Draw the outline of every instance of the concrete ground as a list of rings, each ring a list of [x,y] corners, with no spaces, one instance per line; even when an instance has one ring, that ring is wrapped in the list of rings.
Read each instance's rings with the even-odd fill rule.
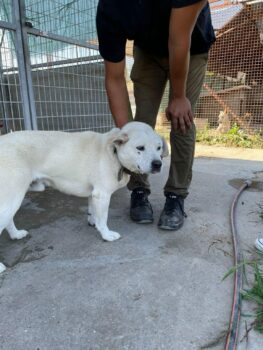
[[[190,194],[185,204],[188,217],[183,228],[176,232],[158,231],[156,224],[164,202],[162,190],[167,173],[169,160],[166,161],[163,174],[151,176],[152,188],[151,200],[156,220],[152,225],[137,225],[129,220],[129,192],[125,189],[116,192],[112,198],[109,216],[109,227],[123,234],[121,240],[110,243],[103,242],[97,232],[87,225],[85,214],[87,206],[86,200],[68,196],[49,190],[44,193],[32,193],[27,196],[16,218],[17,227],[30,230],[30,237],[16,242],[10,240],[5,231],[0,238],[0,260],[10,267],[0,277],[0,349],[7,350],[169,350],[223,349],[228,326],[232,301],[233,276],[222,281],[224,274],[233,266],[231,234],[229,223],[229,211],[232,199],[243,179],[254,178],[253,187],[242,194],[237,210],[238,228],[245,254],[250,254],[255,238],[263,236],[262,221],[259,216],[259,205],[262,201],[263,181],[263,151],[251,150],[245,154],[242,150],[215,148],[198,146],[194,166],[194,175]],[[252,321],[243,317],[241,323],[239,349],[262,350],[263,336],[251,330],[246,340],[244,325]]]

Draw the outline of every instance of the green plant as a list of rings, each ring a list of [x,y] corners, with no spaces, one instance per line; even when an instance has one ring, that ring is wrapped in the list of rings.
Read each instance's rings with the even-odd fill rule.
[[[263,139],[261,135],[257,134],[250,134],[252,135],[246,133],[242,130],[235,124],[228,132],[224,134],[220,134],[215,130],[211,129],[197,130],[196,141],[202,144],[215,145],[219,145],[231,147],[254,148],[263,148]]]
[[[227,133],[229,135],[238,135],[240,133],[240,129],[238,125],[235,123],[234,123],[232,127]]]
[[[243,290],[242,295],[245,300],[249,300],[255,302],[257,306],[257,308],[254,316],[255,320],[252,324],[253,328],[261,333],[263,333],[263,273],[259,266],[255,261],[252,266],[253,266],[254,272],[254,282],[252,288],[248,290]],[[263,259],[263,253],[262,255],[261,253],[262,257]]]
[[[246,282],[247,281],[246,270],[247,267],[251,267],[253,269],[254,279],[251,289],[245,289],[241,292],[243,300],[253,301],[256,305],[256,309],[254,315],[244,315],[242,316],[252,317],[255,319],[251,324],[249,330],[254,329],[263,334],[263,272],[261,267],[263,260],[263,253],[257,251],[258,258],[252,261],[248,260],[243,261],[237,266],[232,267],[224,276],[222,280],[226,279],[226,278],[234,273],[238,268],[242,267]]]
[[[220,134],[214,129],[201,129],[197,130],[196,137],[196,142],[202,144],[220,146],[234,147],[251,148],[256,148],[263,149],[263,139],[262,135],[258,134],[248,134],[241,130],[237,124],[234,124],[232,128],[228,132],[224,134]],[[169,141],[170,127],[166,126],[157,126],[157,131]]]

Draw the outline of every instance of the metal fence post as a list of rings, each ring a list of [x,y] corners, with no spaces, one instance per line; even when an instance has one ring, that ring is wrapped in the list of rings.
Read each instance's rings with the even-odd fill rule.
[[[6,117],[7,115],[7,111],[6,104],[7,100],[6,93],[4,87],[4,79],[3,70],[2,57],[0,53],[0,98],[2,101],[1,108],[3,112],[3,120],[5,133],[8,130]],[[1,131],[0,129],[0,133],[1,135]],[[1,42],[0,44],[1,46]]]
[[[24,116],[25,129],[37,129],[36,115],[35,102],[32,84],[32,78],[30,64],[30,59],[29,55],[27,33],[26,34],[25,21],[24,0],[13,0],[13,21],[16,26],[15,37],[15,47],[17,54],[18,65],[20,80],[20,86],[23,112]]]

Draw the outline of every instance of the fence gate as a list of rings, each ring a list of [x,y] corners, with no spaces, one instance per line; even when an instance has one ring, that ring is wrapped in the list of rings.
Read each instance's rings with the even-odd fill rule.
[[[98,131],[105,131],[112,127],[113,123],[108,107],[104,86],[103,62],[99,55],[96,36],[95,19],[97,0],[2,0],[0,6],[0,122],[5,131],[28,129],[63,130],[77,130],[98,129]]]

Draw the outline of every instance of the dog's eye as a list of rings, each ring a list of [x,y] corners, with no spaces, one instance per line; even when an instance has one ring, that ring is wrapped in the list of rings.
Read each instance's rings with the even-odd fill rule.
[[[138,149],[136,150],[143,151],[145,150],[145,147],[143,146],[137,146],[136,148]]]
[[[161,146],[158,146],[157,151],[161,150]]]

